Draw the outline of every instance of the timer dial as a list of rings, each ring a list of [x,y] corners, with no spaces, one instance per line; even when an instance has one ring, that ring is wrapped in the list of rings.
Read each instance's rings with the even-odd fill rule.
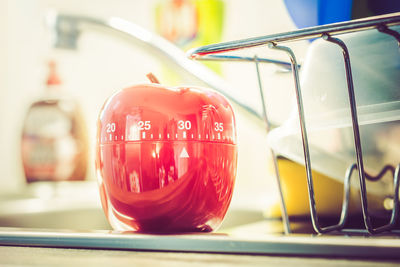
[[[120,91],[112,96],[104,105],[100,114],[98,124],[96,165],[99,178],[101,198],[104,210],[112,226],[119,230],[130,230],[142,232],[178,232],[211,231],[217,228],[221,223],[230,203],[236,174],[237,154],[235,121],[232,108],[225,98],[219,94],[207,89],[187,87],[181,88],[167,88],[158,84],[132,86]]]

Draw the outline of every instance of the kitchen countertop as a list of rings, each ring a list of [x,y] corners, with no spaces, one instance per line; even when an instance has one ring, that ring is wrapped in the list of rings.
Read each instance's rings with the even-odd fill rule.
[[[53,248],[29,247],[0,246],[0,266],[60,266],[94,266],[98,267],[105,266],[190,266],[266,266],[270,265],[288,266],[344,266],[399,266],[400,261],[367,260],[363,259],[341,259],[306,257],[257,256],[253,255],[241,255],[198,253],[156,252],[148,252],[117,250],[83,249]]]

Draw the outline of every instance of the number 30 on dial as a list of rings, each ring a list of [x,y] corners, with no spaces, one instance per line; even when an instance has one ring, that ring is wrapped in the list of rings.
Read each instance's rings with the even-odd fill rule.
[[[178,123],[178,129],[181,130],[190,130],[191,128],[191,121],[187,121],[179,120]]]

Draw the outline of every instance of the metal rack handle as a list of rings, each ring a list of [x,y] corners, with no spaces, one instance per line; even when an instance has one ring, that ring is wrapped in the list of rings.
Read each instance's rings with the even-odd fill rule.
[[[269,151],[273,160],[273,167],[276,180],[277,183],[280,202],[280,209],[281,209],[284,232],[286,234],[292,233],[291,232],[289,218],[286,206],[282,188],[278,165],[277,161],[277,157],[274,151],[270,147]],[[259,67],[259,59],[256,55],[253,59],[255,64],[260,95],[262,107],[262,112],[265,125],[267,134],[270,130],[270,125],[267,113],[266,105],[264,99],[264,94]]]
[[[387,231],[393,228],[395,222],[393,216],[390,222],[386,225],[376,228],[373,227],[371,221],[371,217],[369,213],[368,207],[365,171],[362,150],[360,133],[358,120],[356,100],[354,90],[353,78],[351,68],[350,56],[347,47],[343,41],[338,38],[333,38],[328,34],[323,35],[323,39],[327,41],[335,44],[339,46],[342,50],[345,66],[345,70],[350,106],[352,122],[353,135],[354,139],[356,156],[357,162],[357,167],[359,178],[360,187],[361,195],[361,205],[364,222],[366,229],[369,233],[374,234],[380,233],[384,231]],[[394,176],[394,183],[397,190],[393,193],[398,196],[398,169]],[[398,205],[394,205],[392,215],[397,213]],[[354,169],[353,167],[351,173]]]
[[[315,195],[312,172],[310,152],[305,119],[303,102],[302,97],[296,58],[294,52],[289,47],[283,46],[279,46],[275,44],[270,44],[269,48],[282,51],[288,54],[292,64],[292,71],[294,80],[296,97],[299,119],[302,140],[307,180],[307,185],[309,197],[309,202],[312,224],[316,232],[321,233],[327,233],[335,230],[339,230],[343,228],[347,218],[350,195],[350,184],[351,170],[346,176],[344,184],[344,191],[345,191],[342,209],[341,218],[338,224],[324,227],[320,225],[317,213]],[[353,164],[351,171],[355,168]]]

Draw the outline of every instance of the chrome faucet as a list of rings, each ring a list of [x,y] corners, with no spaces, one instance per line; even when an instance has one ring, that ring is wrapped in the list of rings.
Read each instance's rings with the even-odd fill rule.
[[[225,96],[249,115],[257,119],[261,122],[262,118],[261,112],[247,105],[239,99],[235,98],[230,92],[231,88],[221,77],[198,62],[190,60],[182,50],[170,42],[160,36],[145,29],[135,24],[117,17],[112,17],[105,19],[68,14],[59,13],[52,11],[47,14],[46,23],[54,31],[54,47],[68,49],[77,49],[77,43],[82,31],[99,29],[106,30],[111,34],[121,37],[128,37],[132,43],[173,67],[178,73],[203,86],[211,87]]]

